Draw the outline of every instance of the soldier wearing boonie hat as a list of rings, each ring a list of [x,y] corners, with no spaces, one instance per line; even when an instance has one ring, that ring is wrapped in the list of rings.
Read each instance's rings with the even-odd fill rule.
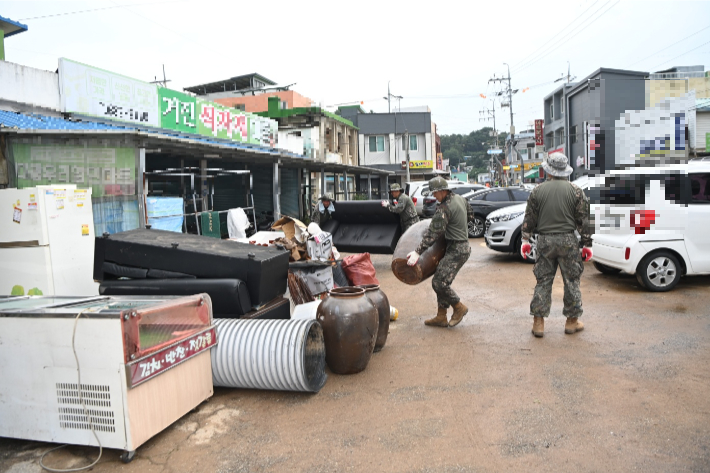
[[[536,277],[537,282],[530,306],[530,312],[534,319],[532,334],[541,338],[544,334],[544,320],[550,314],[552,287],[558,265],[564,282],[564,306],[563,313],[567,318],[564,333],[571,334],[582,330],[585,326],[578,319],[582,314],[582,301],[579,283],[584,268],[583,261],[589,261],[592,256],[591,230],[589,226],[589,206],[588,199],[580,188],[568,181],[568,177],[573,171],[566,156],[561,153],[553,153],[542,165],[549,180],[537,186],[531,193],[527,205],[522,230],[521,254],[525,259],[531,250],[530,237],[533,233],[537,233],[537,257],[533,271]],[[580,234],[582,247],[581,253],[575,230]]]
[[[386,200],[382,200],[382,206],[387,208],[391,212],[399,214],[402,233],[406,232],[411,226],[419,222],[419,218],[414,204],[410,197],[402,192],[402,188],[399,184],[395,183],[390,186],[390,193],[392,197],[392,201]]]
[[[411,252],[407,256],[407,264],[411,266],[416,264],[421,254],[436,242],[441,235],[445,235],[446,243],[446,253],[439,263],[432,279],[432,287],[436,293],[438,310],[436,316],[425,321],[426,326],[453,327],[460,323],[462,319],[468,312],[468,308],[463,304],[451,285],[458,272],[469,258],[471,251],[468,238],[468,222],[472,221],[474,217],[472,209],[467,200],[449,190],[447,181],[440,177],[435,177],[429,181],[429,191],[439,202],[436,212],[432,218],[429,226],[416,250]],[[449,307],[453,307],[453,312],[451,320],[447,320],[447,311]]]

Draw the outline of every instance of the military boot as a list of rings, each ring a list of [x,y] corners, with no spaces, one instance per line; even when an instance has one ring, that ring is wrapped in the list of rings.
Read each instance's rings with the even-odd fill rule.
[[[534,316],[534,322],[532,330],[532,332],[534,336],[539,338],[544,336],[544,318],[542,317]]]
[[[565,334],[573,334],[576,332],[583,330],[584,326],[582,322],[578,320],[578,317],[568,317],[566,321],[565,328]]]
[[[448,327],[447,314],[446,316],[447,310],[446,308],[438,308],[437,316],[431,319],[425,320],[425,325],[432,326],[444,327]]]
[[[459,302],[453,306],[454,311],[450,323],[449,321],[449,326],[452,327],[456,326],[468,312],[468,309],[463,303]]]

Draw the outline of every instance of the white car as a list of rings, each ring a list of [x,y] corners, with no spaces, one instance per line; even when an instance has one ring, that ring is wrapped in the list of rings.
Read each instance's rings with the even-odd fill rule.
[[[593,261],[596,268],[607,275],[622,272],[636,275],[638,282],[651,291],[668,291],[677,285],[682,275],[710,274],[710,161],[696,160],[685,164],[648,168],[637,168],[608,172],[601,193],[601,204],[596,210],[597,232],[593,237]]]
[[[522,239],[521,233],[527,202],[496,210],[486,217],[484,238],[488,248],[498,251],[518,254],[522,260],[520,250]],[[582,189],[592,202],[596,201],[597,187],[603,178],[592,176],[583,176],[572,182]],[[524,261],[530,263],[535,263],[537,256],[537,235],[530,235],[531,252]],[[592,216],[596,210],[597,205],[590,205],[590,212]]]

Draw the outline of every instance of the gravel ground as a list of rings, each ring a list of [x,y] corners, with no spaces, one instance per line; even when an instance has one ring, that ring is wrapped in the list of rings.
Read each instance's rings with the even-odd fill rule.
[[[118,451],[107,449],[95,471],[148,472],[339,472],[380,471],[428,473],[476,473],[504,471],[577,471],[710,472],[710,350],[710,277],[685,278],[671,293],[655,294],[641,290],[633,276],[604,276],[587,263],[582,280],[585,331],[565,336],[560,277],[553,288],[553,313],[547,321],[545,338],[533,338],[528,308],[534,285],[532,266],[520,262],[513,256],[489,251],[480,240],[471,240],[472,255],[453,285],[471,311],[455,329],[426,328],[422,321],[436,313],[435,296],[428,281],[418,286],[407,286],[396,280],[389,269],[390,256],[372,256],[382,287],[401,316],[391,326],[386,347],[374,356],[365,372],[350,376],[330,375],[319,394],[216,389],[214,397],[139,448],[132,464],[121,464]],[[11,439],[0,439],[0,472],[39,472],[38,457],[54,445]],[[57,468],[77,466],[96,458],[97,449],[73,447],[49,455],[46,462]]]

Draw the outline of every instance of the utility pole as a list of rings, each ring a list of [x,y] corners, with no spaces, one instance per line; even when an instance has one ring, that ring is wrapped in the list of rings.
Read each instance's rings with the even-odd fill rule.
[[[163,80],[157,80],[157,76],[155,76],[155,78],[156,80],[149,83],[162,84],[163,87],[167,87],[167,82],[170,82],[171,80],[166,79],[165,68],[163,63],[162,67],[163,71]]]
[[[492,106],[492,110],[485,109],[479,113],[482,115],[488,115],[478,119],[480,121],[484,121],[493,120],[493,132],[492,132],[495,137],[495,148],[491,147],[488,149],[498,149],[498,134],[496,126],[495,115],[495,100],[491,98]],[[495,174],[495,169],[500,169],[499,175],[502,174],[502,165],[498,159],[496,155],[491,155],[489,162],[489,171],[494,171],[493,174]],[[494,162],[498,164],[494,167]]]
[[[555,83],[563,80],[566,78],[568,85],[572,80],[576,79],[576,76],[574,77],[571,76],[570,69],[570,63],[571,62],[567,61],[568,67],[568,71],[566,76],[564,74],[559,78],[554,81]]]
[[[390,85],[389,85],[391,81],[388,81],[388,92],[387,96],[382,98],[388,101],[388,113],[391,113],[391,98],[395,98],[398,99],[398,104],[400,100],[404,97],[391,94],[390,89]]]
[[[409,135],[407,130],[405,130],[405,134],[404,134],[406,141],[406,182],[410,182],[410,146]]]
[[[495,76],[488,82],[502,82],[507,81],[508,86],[507,91],[502,93],[507,93],[508,97],[508,103],[501,106],[508,106],[510,109],[510,155],[509,164],[515,152],[514,146],[515,130],[513,118],[512,95],[519,90],[512,90],[511,84],[510,69],[508,64],[504,63],[508,68],[508,73],[507,77],[496,78]],[[521,159],[520,169],[521,167],[521,176],[523,167]]]

